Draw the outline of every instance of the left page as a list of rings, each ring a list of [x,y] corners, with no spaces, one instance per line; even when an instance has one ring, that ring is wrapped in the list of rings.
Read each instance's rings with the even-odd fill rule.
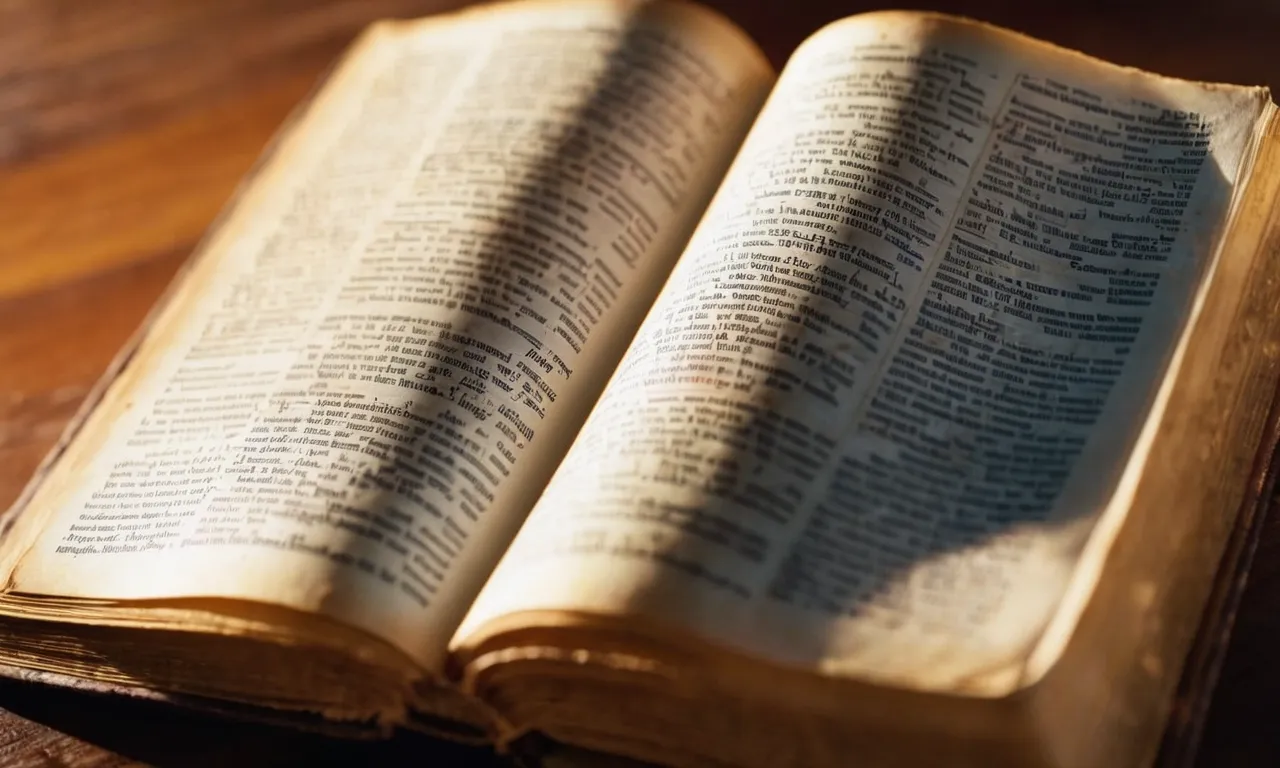
[[[212,597],[259,601],[326,615],[382,637],[431,670],[443,654],[445,643],[571,440],[696,223],[773,78],[765,58],[734,26],[692,5],[581,1],[494,6],[441,20],[378,26],[352,53],[205,247],[201,261],[154,323],[130,364],[26,506],[2,553],[8,595],[121,600]]]

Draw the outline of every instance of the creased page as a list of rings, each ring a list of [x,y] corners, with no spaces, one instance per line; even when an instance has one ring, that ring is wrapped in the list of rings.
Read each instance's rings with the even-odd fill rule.
[[[44,528],[16,565],[8,589],[18,593],[117,599],[207,596],[253,599],[327,614],[379,635],[429,667],[439,663],[445,643],[558,462],[686,242],[773,78],[767,63],[747,38],[719,18],[690,6],[582,1],[498,6],[439,22],[385,26],[336,79],[211,244],[199,270],[26,513]]]
[[[978,25],[922,14],[857,16],[814,35],[789,63],[711,210],[565,462],[459,634],[459,645],[494,619],[528,610],[566,610],[652,620],[773,661],[909,687],[991,692],[1011,684],[1008,668],[1028,652],[1054,610],[1094,520],[1111,496],[1213,256],[1265,91],[1168,80],[1108,65]]]

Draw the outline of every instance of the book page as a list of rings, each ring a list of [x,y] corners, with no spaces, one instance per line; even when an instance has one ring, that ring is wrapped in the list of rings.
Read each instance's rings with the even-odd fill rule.
[[[343,66],[206,248],[203,258],[71,449],[27,506],[23,520],[39,520],[38,536],[24,549],[9,548],[10,592],[99,599],[138,599],[205,596],[256,600],[326,614],[383,637],[428,667],[438,664],[448,638],[569,444],[693,229],[773,79],[765,58],[739,31],[710,13],[687,6],[581,1],[497,6],[439,21],[381,26]]]
[[[990,692],[1011,684],[1010,670],[1031,648],[1055,609],[1094,521],[1112,497],[1212,262],[1266,91],[1180,82],[1127,70],[968,22],[893,12],[849,19],[815,35],[793,56],[702,226],[559,472],[458,635],[459,648],[522,611],[573,611],[628,619],[632,626],[692,631],[704,639],[782,663],[906,687]]]

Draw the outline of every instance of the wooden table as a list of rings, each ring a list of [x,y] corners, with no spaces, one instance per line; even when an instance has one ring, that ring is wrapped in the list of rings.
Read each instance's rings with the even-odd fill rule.
[[[0,0],[0,508],[9,503],[112,355],[142,318],[278,124],[362,26],[376,18],[426,15],[466,4],[449,0]],[[378,744],[338,742],[298,733],[216,720],[160,706],[0,683],[0,764],[102,766],[142,762],[196,765],[349,762],[388,764],[489,765],[487,756],[409,736]],[[1176,0],[937,0],[932,8],[983,18],[1121,63],[1189,78],[1280,86],[1280,5],[1270,0],[1219,0],[1182,7]],[[1205,735],[1200,766],[1280,766],[1280,726],[1274,704],[1280,697],[1280,608],[1280,515],[1266,529]],[[712,1],[747,29],[779,64],[799,41],[826,21],[875,6],[814,0]]]

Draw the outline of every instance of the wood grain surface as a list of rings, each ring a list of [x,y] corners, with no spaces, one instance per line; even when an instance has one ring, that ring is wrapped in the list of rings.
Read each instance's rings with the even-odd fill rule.
[[[7,506],[108,361],[140,321],[280,122],[357,32],[374,18],[422,16],[467,4],[445,0],[0,0],[0,507]],[[420,765],[489,765],[488,756],[411,736],[374,744],[336,741],[294,732],[216,720],[166,707],[0,682],[0,765],[116,766],[138,762],[179,765],[362,763]],[[1189,78],[1280,86],[1280,5],[1271,0],[1180,3],[1175,0],[940,0],[927,6],[910,1],[889,6],[924,7],[981,18],[1124,64]],[[1280,518],[1267,525],[1213,706],[1198,764],[1205,766],[1280,766],[1280,725],[1274,722],[1280,677]],[[711,3],[746,28],[779,65],[799,41],[827,21],[880,6],[819,0],[722,0]]]

